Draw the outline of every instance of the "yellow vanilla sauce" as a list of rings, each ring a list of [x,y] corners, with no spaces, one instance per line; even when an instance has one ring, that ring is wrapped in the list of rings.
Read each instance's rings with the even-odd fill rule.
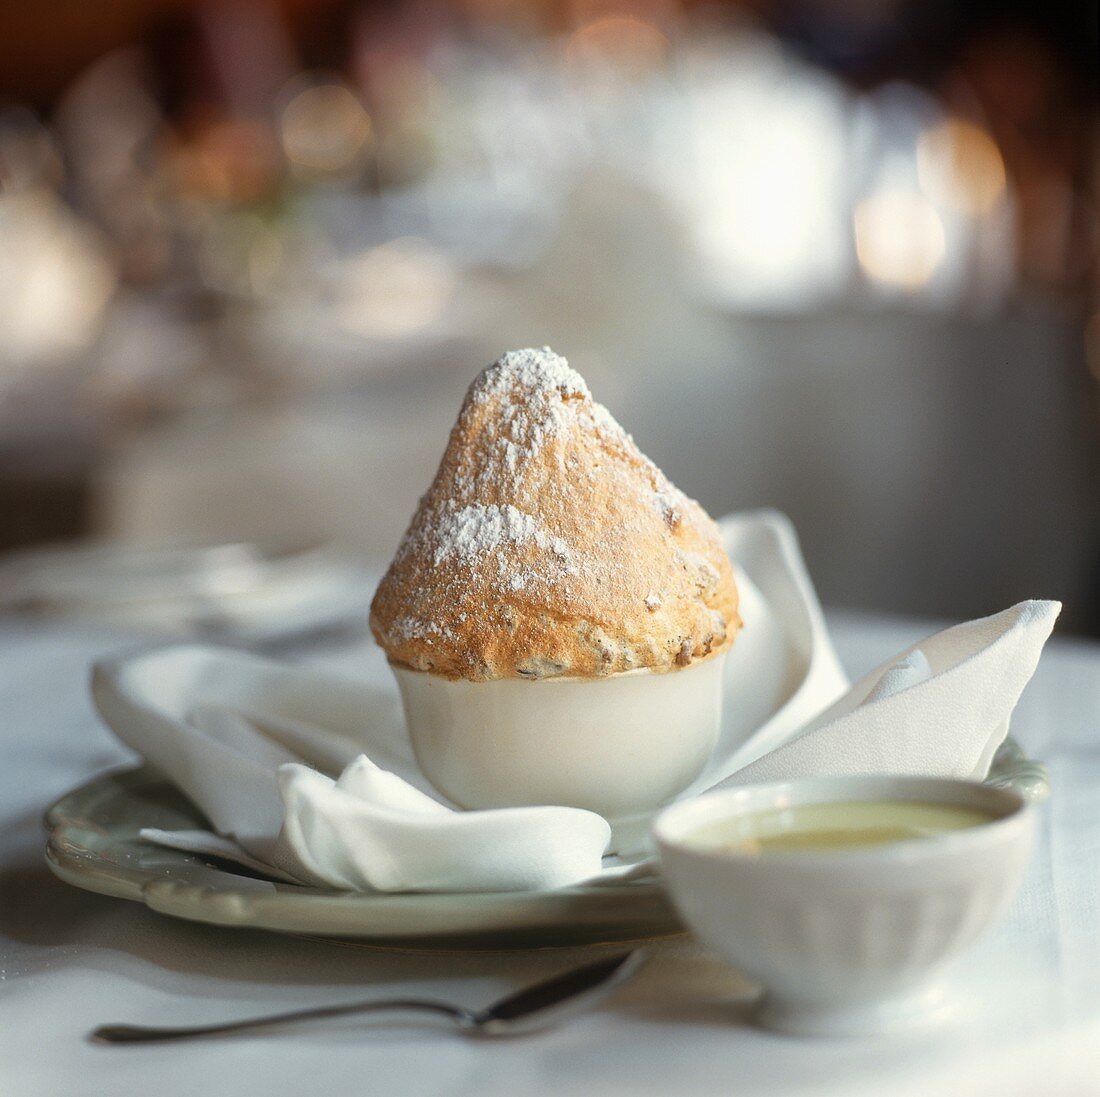
[[[781,854],[786,852],[829,851],[852,849],[933,838],[949,832],[971,828],[994,821],[1000,816],[976,808],[925,802],[886,801],[853,801],[803,804],[751,813],[707,825],[692,833],[687,840],[692,847],[702,850],[743,855]]]

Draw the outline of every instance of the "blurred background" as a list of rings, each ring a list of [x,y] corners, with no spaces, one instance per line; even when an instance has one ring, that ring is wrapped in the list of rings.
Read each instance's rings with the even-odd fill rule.
[[[388,558],[437,463],[464,390],[476,371],[510,347],[549,344],[566,356],[669,477],[714,512],[775,505],[793,518],[823,599],[832,606],[949,618],[986,614],[1029,596],[1064,598],[1066,629],[1100,635],[1100,188],[1096,4],[935,0],[411,0],[377,4],[344,0],[55,0],[0,5],[0,552],[0,604],[10,611],[101,613],[189,627],[321,623],[364,603],[354,578]]]

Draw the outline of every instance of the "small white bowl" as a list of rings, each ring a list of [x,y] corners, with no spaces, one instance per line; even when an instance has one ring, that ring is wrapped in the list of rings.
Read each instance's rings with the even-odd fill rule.
[[[421,769],[434,786],[459,806],[475,809],[542,804],[584,807],[610,819],[658,809],[697,778],[714,749],[719,734],[725,652],[684,668],[659,674],[643,670],[597,678],[501,679],[479,682],[459,681],[392,665],[401,693],[410,738]]]
[[[865,776],[815,779],[744,787],[714,793],[671,806],[659,815],[654,827],[664,879],[683,921],[706,943],[766,988],[758,1019],[765,1026],[800,1034],[853,1035],[890,1031],[932,1021],[946,1014],[949,1004],[942,992],[943,969],[1007,904],[1019,884],[1033,842],[1034,812],[1018,793],[967,781],[914,777]],[[805,851],[759,856],[698,848],[690,840],[699,829],[743,814],[810,803],[899,800],[966,806],[990,812],[993,821],[930,839],[831,851]]]

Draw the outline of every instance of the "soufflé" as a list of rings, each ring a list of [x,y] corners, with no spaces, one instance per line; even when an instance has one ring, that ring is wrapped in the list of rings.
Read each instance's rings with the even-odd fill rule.
[[[399,678],[416,753],[432,782],[440,783],[430,753],[475,756],[499,769],[517,761],[503,740],[490,741],[502,722],[539,724],[533,709],[565,703],[566,693],[549,685],[633,677],[675,678],[726,653],[741,625],[733,571],[714,520],[669,482],[602,405],[595,403],[583,378],[549,348],[510,351],[482,372],[470,386],[435,479],[420,504],[372,603],[370,626]],[[482,796],[442,778],[443,791],[467,806],[545,801],[559,786],[536,790],[533,776],[505,794]],[[560,711],[553,737],[564,751],[563,737],[593,719],[571,704]],[[710,676],[706,721],[710,746],[717,733],[720,673]],[[696,774],[674,765],[671,780],[687,782]],[[709,749],[695,751],[687,768],[699,769]],[[442,690],[440,683],[465,683],[470,689]],[[636,715],[621,706],[616,710],[628,724]],[[437,683],[432,697],[423,694],[428,681]],[[604,711],[601,728],[618,718]],[[603,704],[592,689],[583,700]],[[493,683],[515,688],[489,693]],[[630,690],[643,702],[640,686]]]
[[[680,668],[729,648],[739,626],[737,590],[717,526],[699,505],[676,489],[601,404],[594,402],[583,378],[549,348],[511,351],[481,373],[469,389],[436,477],[420,504],[373,601],[370,626],[391,661],[434,674],[477,681],[499,678],[595,677],[644,668],[658,672]]]

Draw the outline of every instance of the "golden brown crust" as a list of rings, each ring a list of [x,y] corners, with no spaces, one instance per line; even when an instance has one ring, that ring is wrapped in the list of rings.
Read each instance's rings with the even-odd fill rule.
[[[729,648],[740,622],[733,574],[716,525],[699,505],[675,489],[602,407],[594,403],[581,377],[546,349],[510,353],[481,374],[470,388],[434,482],[420,504],[372,603],[371,628],[392,661],[452,678],[479,680],[504,677],[599,676],[635,669],[672,670]]]

